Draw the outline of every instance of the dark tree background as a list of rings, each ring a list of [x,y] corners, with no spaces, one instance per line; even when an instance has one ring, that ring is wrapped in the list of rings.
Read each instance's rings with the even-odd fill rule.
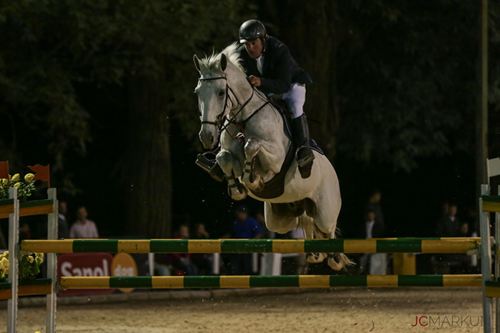
[[[311,124],[311,132],[334,163],[340,178],[344,203],[339,225],[346,235],[354,234],[361,219],[359,211],[370,189],[377,187],[383,191],[383,205],[390,234],[400,236],[423,236],[431,234],[443,200],[457,201],[463,207],[474,204],[474,116],[476,105],[476,65],[478,54],[478,3],[473,1],[444,0],[424,3],[412,1],[313,1],[284,0],[251,2],[247,1],[113,0],[45,1],[19,0],[15,2],[0,1],[0,160],[9,160],[12,170],[24,172],[27,164],[51,163],[54,186],[70,204],[70,214],[80,205],[86,205],[104,237],[113,236],[169,237],[176,224],[204,222],[215,237],[227,231],[234,203],[227,197],[225,185],[216,183],[194,165],[196,153],[201,150],[196,135],[199,129],[196,99],[192,93],[198,77],[191,60],[194,52],[200,56],[222,48],[236,39],[239,26],[244,20],[257,17],[267,25],[269,33],[285,42],[300,65],[310,73],[314,83],[308,87],[306,109],[310,117],[322,121],[322,126]],[[490,60],[490,157],[499,156],[500,65]],[[498,27],[500,9],[497,3],[490,1],[490,59],[498,59],[500,34]],[[245,200],[255,210],[262,206],[257,202]]]

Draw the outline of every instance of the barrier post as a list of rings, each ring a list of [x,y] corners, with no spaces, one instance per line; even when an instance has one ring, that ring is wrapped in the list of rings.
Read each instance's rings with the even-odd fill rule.
[[[494,264],[495,268],[494,281],[498,281],[500,274],[500,259],[499,255],[500,247],[500,214],[495,212],[494,214],[495,218],[495,241]],[[496,306],[496,333],[500,333],[500,302],[499,298],[495,298]],[[500,195],[500,185],[498,187],[497,195]]]
[[[55,333],[56,327],[57,295],[57,253],[49,253],[47,256],[47,278],[51,279],[52,287],[52,292],[47,295],[47,299],[46,308],[47,312],[46,317],[46,333]],[[48,198],[53,200],[53,212],[48,215],[48,234],[47,239],[52,240],[58,240],[58,211],[57,190],[51,187],[48,191]]]
[[[8,314],[7,333],[16,333],[17,331],[18,296],[18,274],[19,236],[19,202],[17,196],[17,188],[11,187],[9,190],[9,198],[13,200],[13,213],[9,214],[9,243],[8,247],[9,251],[9,268],[8,281],[11,285],[12,295],[8,302]]]
[[[483,307],[484,333],[492,333],[492,298],[486,298],[486,281],[491,281],[491,251],[489,217],[489,213],[483,211],[483,201],[481,196],[479,200],[480,224],[481,240],[481,263],[482,281],[483,303]],[[489,192],[489,185],[481,185],[481,195],[487,195]]]

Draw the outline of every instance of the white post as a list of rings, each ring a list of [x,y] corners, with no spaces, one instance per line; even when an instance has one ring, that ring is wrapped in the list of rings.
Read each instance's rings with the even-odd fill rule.
[[[8,300],[8,318],[7,333],[16,333],[17,331],[18,296],[18,261],[19,249],[18,245],[19,239],[19,202],[17,196],[17,188],[11,187],[9,190],[9,198],[13,200],[14,212],[9,215],[9,246],[8,244],[9,253],[8,257],[9,261],[9,266],[8,281],[11,285],[12,289],[12,298]]]
[[[272,256],[273,258],[272,271],[271,275],[276,276],[277,276],[281,275],[282,271],[282,254],[280,253],[273,253]]]
[[[46,258],[47,262],[47,278],[51,279],[52,283],[52,293],[47,295],[47,299],[46,308],[47,312],[46,317],[46,333],[55,333],[56,329],[57,294],[57,253],[49,253]],[[55,188],[50,188],[48,191],[48,198],[53,200],[53,213],[48,214],[48,233],[47,240],[58,240],[58,209],[57,192]]]
[[[491,281],[491,246],[490,237],[489,212],[483,212],[482,207],[483,200],[479,197],[480,226],[481,238],[481,263],[482,281],[483,303],[483,307],[484,333],[492,333],[492,327],[493,323],[492,318],[492,299],[485,296],[485,281]],[[489,193],[489,189],[488,185],[481,185],[481,195],[486,195]]]
[[[252,253],[252,273],[258,273],[259,257],[259,253]]]
[[[500,237],[500,214],[494,213],[495,229],[495,233],[494,256],[494,281],[498,281],[500,274],[500,260],[499,256],[500,244],[499,245]],[[500,332],[500,300],[497,298],[495,298],[496,312],[495,319],[495,323],[496,333]],[[500,195],[500,185],[498,188],[498,195]]]
[[[218,275],[220,272],[220,253],[213,253],[213,273],[214,275]]]
[[[153,253],[148,253],[148,262],[149,272],[149,276],[154,276],[154,272],[155,254]]]

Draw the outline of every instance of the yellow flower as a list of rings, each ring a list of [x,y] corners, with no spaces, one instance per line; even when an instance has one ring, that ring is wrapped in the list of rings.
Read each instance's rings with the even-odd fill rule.
[[[33,180],[35,176],[33,173],[29,173],[25,175],[25,180],[28,182],[34,181]]]
[[[19,181],[20,177],[19,173],[18,173],[14,175],[11,180],[15,182]]]
[[[0,261],[0,263],[1,263],[3,267],[3,272],[4,270],[5,274],[8,274],[9,267],[9,263],[8,259],[4,258]]]
[[[0,255],[0,259],[2,257],[8,258],[9,252],[10,251],[4,251],[3,254]]]
[[[9,183],[8,179],[1,179],[1,183],[5,185],[7,185]]]
[[[31,265],[34,261],[33,257],[31,256],[27,256],[28,260],[28,261]]]
[[[14,184],[14,188],[15,187],[19,189],[21,185],[21,184],[22,183],[18,182]]]

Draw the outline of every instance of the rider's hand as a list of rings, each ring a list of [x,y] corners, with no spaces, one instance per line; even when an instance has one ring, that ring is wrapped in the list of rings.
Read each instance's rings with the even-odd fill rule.
[[[253,75],[252,74],[249,78],[249,80],[252,86],[257,87],[261,85],[261,81],[260,78]]]

